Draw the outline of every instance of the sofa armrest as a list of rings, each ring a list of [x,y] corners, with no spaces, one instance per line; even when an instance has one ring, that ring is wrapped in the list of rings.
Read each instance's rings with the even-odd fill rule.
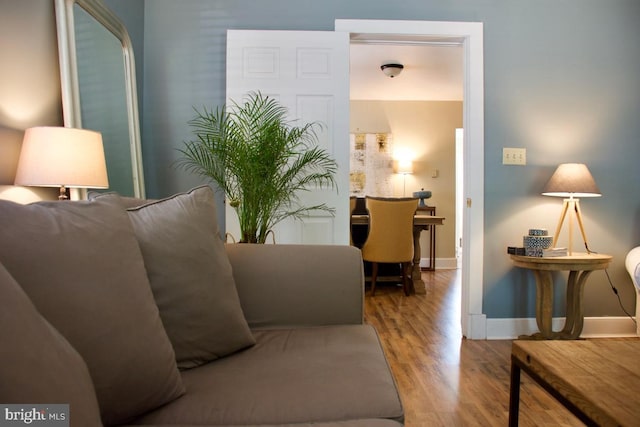
[[[326,245],[246,244],[227,244],[226,247],[244,314],[251,328],[271,328],[301,326],[313,326],[337,324],[363,324],[364,298],[364,277],[361,253],[359,249],[349,246]]]
[[[640,245],[630,250],[625,259],[625,265],[628,272],[636,289],[640,292]]]

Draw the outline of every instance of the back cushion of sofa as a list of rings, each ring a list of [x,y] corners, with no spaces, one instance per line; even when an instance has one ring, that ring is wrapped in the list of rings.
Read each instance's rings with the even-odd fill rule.
[[[128,210],[145,262],[146,269],[162,320],[173,345],[180,368],[192,368],[242,349],[255,343],[241,308],[229,260],[217,225],[214,195],[210,187],[202,186],[185,193]]]
[[[120,204],[125,208],[131,208],[141,206],[148,203],[156,201],[155,199],[144,199],[135,197],[125,196],[120,195],[115,192],[101,192],[93,190],[88,192],[87,196],[88,200],[95,200],[102,197],[111,197],[111,200],[113,200],[113,196],[118,196]]]
[[[71,344],[85,360],[94,383],[104,424],[117,424],[177,398],[184,390],[175,361],[175,355],[162,324],[145,271],[143,259],[128,217],[124,209],[109,202],[107,198],[90,202],[40,202],[24,206],[0,199],[0,260],[25,291],[39,311]]]
[[[101,426],[100,413],[95,391],[86,364],[65,338],[46,321],[38,312],[24,292],[7,271],[0,263],[0,400],[1,404],[68,404],[71,427],[86,427]]]

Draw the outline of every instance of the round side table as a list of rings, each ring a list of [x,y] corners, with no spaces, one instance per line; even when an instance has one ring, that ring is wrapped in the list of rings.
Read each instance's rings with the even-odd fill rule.
[[[535,257],[516,255],[510,255],[512,261],[515,266],[531,270],[534,272],[536,283],[536,319],[539,332],[529,336],[521,336],[520,339],[577,339],[581,334],[584,322],[583,305],[583,293],[586,280],[593,271],[606,269],[612,260],[612,256],[603,254],[574,253],[573,255],[557,257]],[[552,331],[553,282],[552,271],[569,271],[566,293],[566,318],[564,328],[557,332]]]

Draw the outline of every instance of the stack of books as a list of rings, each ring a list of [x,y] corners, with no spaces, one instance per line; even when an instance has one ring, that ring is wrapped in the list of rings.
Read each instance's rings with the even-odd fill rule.
[[[555,247],[557,248],[552,248],[544,249],[542,252],[542,256],[545,257],[552,257],[567,256],[568,254],[567,248],[561,247],[562,248]]]

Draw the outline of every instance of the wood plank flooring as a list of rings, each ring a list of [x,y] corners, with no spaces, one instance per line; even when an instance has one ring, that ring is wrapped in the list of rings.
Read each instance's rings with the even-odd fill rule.
[[[365,300],[365,321],[376,326],[398,385],[405,409],[405,426],[410,427],[439,426],[506,426],[508,422],[510,361],[511,341],[499,340],[467,340],[462,337],[460,326],[460,291],[459,270],[437,270],[421,273],[427,289],[427,295],[404,296],[401,288],[388,284],[378,284],[374,298],[367,293]],[[520,426],[583,426],[580,421],[526,375],[522,375]]]

